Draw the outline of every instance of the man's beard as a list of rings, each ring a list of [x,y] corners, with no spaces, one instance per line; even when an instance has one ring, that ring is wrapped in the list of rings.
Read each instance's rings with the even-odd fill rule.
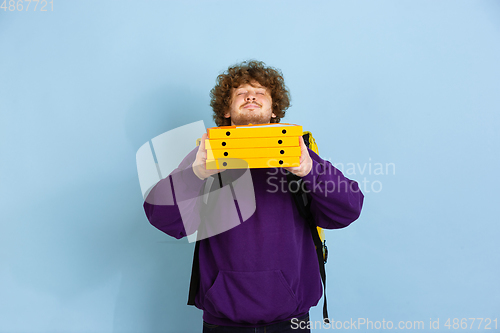
[[[248,113],[239,114],[234,116],[235,117],[231,117],[231,120],[234,125],[247,125],[251,123],[252,124],[266,124],[270,123],[271,117],[271,115],[267,115],[259,113],[248,112]]]

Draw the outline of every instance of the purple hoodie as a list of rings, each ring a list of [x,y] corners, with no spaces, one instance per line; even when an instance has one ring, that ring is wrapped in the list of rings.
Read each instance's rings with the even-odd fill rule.
[[[311,307],[317,304],[322,295],[322,288],[315,248],[308,224],[300,215],[288,190],[285,173],[276,168],[250,169],[255,196],[255,212],[247,219],[226,231],[200,241],[199,257],[200,269],[200,286],[195,302],[197,307],[203,311],[203,319],[209,324],[232,326],[263,326],[295,318],[307,313]],[[178,239],[193,233],[200,223],[199,214],[201,198],[205,181],[200,180],[193,172],[192,165],[198,148],[195,148],[168,177],[160,181],[150,192],[144,204],[146,215],[152,225],[171,236]],[[344,228],[359,217],[364,197],[356,182],[348,179],[338,170],[311,150],[309,151],[313,164],[311,172],[302,179],[311,204],[311,211],[318,226],[327,229]],[[191,212],[190,216],[181,216],[180,210]]]

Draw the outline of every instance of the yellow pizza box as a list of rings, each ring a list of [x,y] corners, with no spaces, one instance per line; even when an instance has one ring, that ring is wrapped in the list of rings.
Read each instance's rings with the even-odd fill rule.
[[[224,126],[208,128],[207,131],[209,139],[222,139],[245,138],[279,137],[302,136],[303,133],[302,126],[293,124],[283,123],[274,123],[272,124],[266,124],[230,126]]]
[[[297,136],[275,137],[251,138],[229,139],[205,139],[205,148],[213,150],[220,149],[249,148],[258,148],[265,147],[269,148],[274,147],[300,147],[299,138],[302,134],[301,134]]]
[[[221,158],[240,158],[244,159],[251,158],[279,158],[285,156],[301,156],[301,151],[300,147],[277,147],[275,148],[251,148],[247,149],[243,148],[229,149],[217,149],[215,150],[207,149],[207,159],[211,160]]]
[[[300,166],[300,157],[296,156],[286,156],[288,157],[276,158],[249,158],[245,159],[233,158],[221,158],[213,160],[207,159],[206,164],[206,169],[236,169],[259,168],[284,167],[295,167]]]

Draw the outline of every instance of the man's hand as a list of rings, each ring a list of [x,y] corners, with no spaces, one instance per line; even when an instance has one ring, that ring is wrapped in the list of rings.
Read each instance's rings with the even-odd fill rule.
[[[306,145],[305,144],[302,136],[300,136],[299,141],[300,139],[301,155],[300,162],[300,166],[296,167],[285,167],[283,168],[294,174],[300,177],[303,177],[307,175],[311,171],[312,167],[312,160],[310,156]]]
[[[207,139],[207,135],[208,134],[204,133],[201,139],[199,149],[196,155],[196,158],[192,165],[193,171],[197,177],[203,180],[214,174],[221,172],[226,170],[224,169],[206,169],[207,151],[205,147],[205,140]]]

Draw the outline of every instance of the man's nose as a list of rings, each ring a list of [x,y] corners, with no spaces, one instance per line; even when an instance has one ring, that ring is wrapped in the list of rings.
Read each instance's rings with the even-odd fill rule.
[[[246,100],[254,100],[256,99],[255,94],[252,93],[252,92],[248,92],[250,93],[247,93]]]

